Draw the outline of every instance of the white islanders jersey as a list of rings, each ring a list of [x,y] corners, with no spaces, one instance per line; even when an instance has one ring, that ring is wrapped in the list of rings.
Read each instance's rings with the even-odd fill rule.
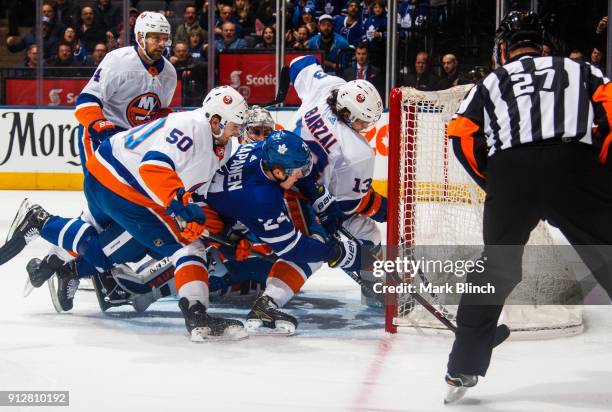
[[[225,164],[230,156],[231,148],[226,146],[223,155],[215,151],[210,123],[205,117],[202,108],[191,111],[173,113],[166,117],[115,135],[103,142],[95,154],[94,158],[87,163],[87,168],[102,184],[125,198],[143,206],[150,206],[152,202],[162,207],[167,207],[178,188],[183,188],[187,191],[193,191],[204,196],[216,171]]]
[[[331,194],[335,196],[340,203],[353,204],[356,209],[359,200],[368,192],[373,179],[375,156],[373,149],[365,137],[357,133],[334,115],[327,102],[330,92],[347,82],[341,78],[327,74],[313,56],[305,56],[292,60],[290,67],[290,78],[302,102],[291,124],[295,126],[295,130],[308,144],[313,154],[315,165],[313,169],[314,177],[321,183],[326,185]],[[348,213],[353,210],[344,210]]]
[[[130,46],[117,49],[112,51],[106,55],[81,93],[78,100],[76,109],[84,108],[88,104],[99,104],[102,108],[105,118],[122,128],[127,129],[147,122],[158,117],[157,113],[160,109],[169,107],[175,91],[177,80],[176,70],[170,62],[163,57],[153,66],[147,67],[140,57],[135,47]]]

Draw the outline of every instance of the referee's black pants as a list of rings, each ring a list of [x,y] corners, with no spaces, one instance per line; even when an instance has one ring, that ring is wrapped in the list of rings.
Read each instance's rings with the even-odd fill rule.
[[[491,283],[496,289],[496,295],[464,294],[461,299],[457,315],[457,331],[448,364],[449,372],[471,374],[484,376],[489,366],[497,323],[505,300],[516,285],[520,282],[523,247],[528,241],[530,233],[540,221],[546,219],[558,227],[577,251],[597,280],[612,298],[612,255],[608,253],[612,244],[612,186],[608,170],[597,163],[595,147],[580,143],[536,143],[499,152],[489,159],[486,170],[486,195],[483,225],[486,261],[484,274],[468,275],[467,282],[478,284]],[[501,246],[497,248],[490,245],[517,245],[513,247]]]

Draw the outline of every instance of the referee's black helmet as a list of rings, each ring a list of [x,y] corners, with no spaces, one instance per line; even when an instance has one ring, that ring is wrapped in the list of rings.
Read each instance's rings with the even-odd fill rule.
[[[529,11],[510,11],[502,20],[496,32],[496,37],[495,41],[496,51],[495,56],[497,64],[501,64],[501,49],[500,45],[504,45],[505,54],[515,49],[523,47],[533,47],[537,49],[541,48],[543,42],[544,28],[541,20],[536,13]]]

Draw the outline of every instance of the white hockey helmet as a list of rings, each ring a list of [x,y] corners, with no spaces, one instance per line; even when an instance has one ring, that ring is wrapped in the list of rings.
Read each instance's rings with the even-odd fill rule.
[[[146,56],[146,50],[144,41],[149,33],[162,33],[168,35],[168,40],[165,47],[170,47],[172,43],[171,40],[171,28],[170,24],[164,15],[160,13],[148,11],[144,11],[137,17],[134,28],[134,31],[138,47],[144,51]],[[141,45],[140,39],[144,39]]]
[[[229,121],[238,125],[243,125],[247,117],[248,106],[243,96],[233,88],[229,86],[220,86],[214,88],[208,93],[204,99],[202,107],[207,120],[209,120],[215,115],[220,117],[219,127],[223,130]]]
[[[381,116],[383,108],[382,100],[376,88],[368,81],[359,79],[347,82],[338,88],[336,106],[336,110],[339,111],[346,108],[350,113],[349,119],[349,124],[356,120],[361,120],[370,123],[377,121]]]
[[[242,133],[244,142],[248,143],[252,143],[256,139],[252,139],[249,135],[249,128],[256,127],[262,127],[266,129],[270,129],[270,132],[274,130],[275,126],[275,122],[268,110],[260,106],[255,105],[248,109],[246,121],[244,125]],[[261,140],[265,139],[268,136],[262,136]]]

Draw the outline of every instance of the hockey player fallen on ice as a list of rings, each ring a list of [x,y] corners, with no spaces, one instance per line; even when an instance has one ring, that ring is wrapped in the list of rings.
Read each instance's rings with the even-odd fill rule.
[[[273,131],[264,142],[242,145],[230,160],[215,175],[208,191],[206,202],[213,209],[230,225],[237,221],[243,224],[253,236],[269,245],[278,258],[271,267],[263,294],[257,299],[247,318],[247,327],[251,332],[268,333],[293,333],[298,323],[293,316],[279,311],[301,288],[310,275],[326,261],[332,268],[337,266],[350,271],[361,270],[361,243],[348,240],[341,242],[323,242],[302,234],[290,219],[283,199],[284,191],[289,189],[304,176],[310,174],[313,162],[309,147],[300,137],[289,131]],[[248,253],[248,244],[243,252]]]
[[[138,45],[119,48],[106,55],[87,84],[76,99],[75,116],[79,123],[78,133],[80,157],[84,173],[88,173],[85,165],[102,141],[119,132],[166,116],[173,111],[169,108],[175,91],[177,80],[176,72],[172,64],[162,56],[163,50],[171,44],[171,26],[163,14],[152,12],[142,12],[136,20],[134,29]],[[48,255],[42,259],[33,259],[28,264],[29,270],[50,270],[74,258],[65,251],[73,249],[73,245],[65,238],[58,241],[59,245],[52,247]],[[92,217],[87,209],[81,217],[70,221],[65,230],[69,232],[82,226],[83,221],[91,225],[99,231],[103,229]]]
[[[266,243],[271,250],[277,254],[278,259],[271,265],[267,262],[247,268],[240,267],[241,261],[247,258],[253,245],[245,239],[241,240],[235,250],[226,252],[230,260],[224,262],[231,270],[244,271],[240,274],[233,274],[235,279],[239,277],[243,280],[260,280],[260,275],[254,278],[252,273],[243,273],[258,267],[268,274],[263,294],[256,301],[247,318],[247,326],[250,332],[264,334],[292,334],[297,326],[297,319],[279,310],[299,291],[308,277],[326,261],[332,267],[338,266],[352,271],[361,269],[361,244],[353,241],[335,242],[323,241],[324,237],[312,238],[300,232],[289,218],[283,197],[284,192],[312,168],[312,158],[308,146],[296,135],[287,131],[274,131],[265,142],[242,145],[235,154],[215,175],[209,188],[206,200],[210,217],[215,214],[216,227],[208,226],[213,233],[220,232],[225,224],[232,229],[237,223],[247,229],[252,239]],[[128,269],[118,277],[121,284],[134,283],[135,276]],[[223,281],[215,279],[215,287]],[[105,239],[104,245],[114,243]],[[106,231],[99,236],[106,239]],[[163,295],[155,292],[155,298]],[[169,289],[174,289],[170,280]],[[197,195],[193,200],[201,200]]]
[[[450,387],[444,402],[457,401],[486,374],[491,361],[498,321],[506,299],[521,280],[523,251],[532,231],[542,219],[553,222],[574,247],[601,286],[612,296],[612,271],[608,245],[612,244],[612,187],[609,180],[612,106],[612,85],[599,69],[586,63],[555,56],[541,56],[543,25],[536,13],[512,11],[505,16],[498,28],[495,41],[498,68],[470,90],[448,126],[448,135],[452,141],[455,154],[466,170],[485,191],[483,230],[486,257],[485,272],[476,276],[468,273],[466,282],[478,285],[490,284],[495,288],[496,294],[463,293],[459,302],[455,339],[449,358],[445,380]],[[593,121],[599,126],[593,134]]]
[[[354,236],[380,247],[381,236],[375,222],[386,222],[387,200],[371,187],[373,179],[375,155],[369,143],[361,133],[378,120],[383,110],[382,100],[372,84],[364,80],[346,81],[338,77],[327,74],[313,55],[295,58],[290,64],[290,78],[302,102],[294,118],[295,132],[304,139],[313,153],[315,161],[310,177],[312,181],[320,183],[320,186],[297,185],[301,192],[308,198],[313,199],[313,205],[328,233],[333,236],[339,228],[343,227]],[[340,212],[328,210],[328,205],[335,205],[335,199]],[[323,192],[320,188],[328,188]]]
[[[201,109],[178,113],[117,134],[101,143],[98,149],[88,161],[84,187],[89,210],[98,224],[103,227],[116,223],[127,231],[126,239],[135,239],[158,258],[171,257],[175,270],[175,282],[180,299],[179,304],[192,340],[199,341],[210,339],[241,339],[247,336],[241,322],[229,319],[214,318],[208,315],[208,277],[205,248],[199,239],[206,229],[206,215],[192,197],[204,196],[215,172],[229,158],[229,149],[226,145],[230,137],[238,134],[246,115],[247,105],[242,96],[231,87],[223,86],[212,89],[205,98]],[[17,215],[14,233],[10,233],[9,240],[38,235],[55,244],[67,236],[72,251],[81,255],[77,261],[79,265],[90,265],[83,271],[91,271],[93,267],[106,272],[113,264],[101,248],[97,231],[83,221],[78,230],[64,231],[68,219],[48,215],[40,206],[32,206]],[[76,279],[80,270],[74,260],[61,268],[68,279]],[[72,301],[73,295],[65,298]],[[120,242],[114,247],[122,247]]]

